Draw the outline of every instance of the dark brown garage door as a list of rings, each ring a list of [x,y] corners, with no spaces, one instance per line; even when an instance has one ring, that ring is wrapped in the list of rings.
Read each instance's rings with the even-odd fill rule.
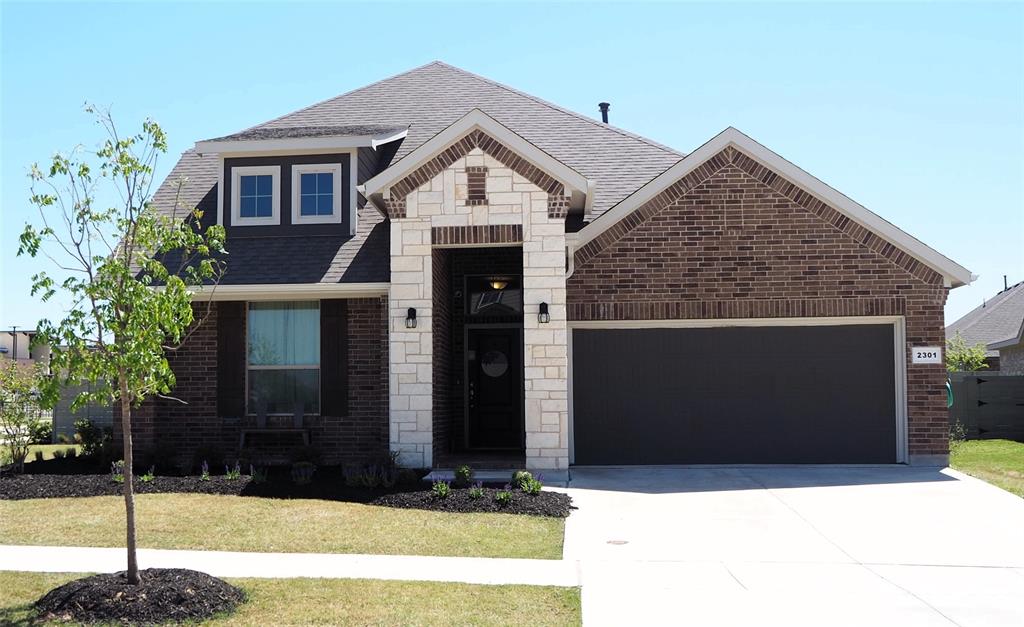
[[[573,331],[573,425],[575,464],[888,463],[895,462],[896,448],[893,325],[846,325],[842,326],[655,329],[577,329]]]

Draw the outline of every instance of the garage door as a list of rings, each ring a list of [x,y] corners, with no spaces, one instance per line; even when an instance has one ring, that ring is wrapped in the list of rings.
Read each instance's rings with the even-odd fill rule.
[[[641,329],[574,329],[573,334],[573,430],[575,464],[889,463],[896,462],[895,378],[893,325],[872,325]]]

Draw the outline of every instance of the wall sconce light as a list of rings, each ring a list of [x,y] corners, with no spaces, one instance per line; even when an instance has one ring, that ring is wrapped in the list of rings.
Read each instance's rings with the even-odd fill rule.
[[[408,308],[407,313],[407,317],[405,321],[405,325],[407,329],[411,329],[416,328],[417,323],[416,314],[416,308]]]
[[[509,282],[506,280],[494,279],[489,282],[490,287],[495,290],[499,291],[503,290],[507,287]]]
[[[539,308],[538,319],[539,323],[549,323],[550,321],[549,308],[547,302],[541,302]]]

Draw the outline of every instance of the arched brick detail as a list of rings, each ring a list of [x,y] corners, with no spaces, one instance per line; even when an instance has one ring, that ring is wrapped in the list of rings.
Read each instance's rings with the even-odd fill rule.
[[[385,201],[385,207],[389,218],[393,219],[406,217],[406,197],[413,191],[432,179],[475,148],[479,148],[547,193],[549,197],[566,198],[563,185],[541,169],[535,166],[489,135],[480,130],[474,130],[452,144],[432,159],[390,187],[390,198]],[[555,211],[561,211],[561,200],[553,204]],[[553,205],[549,200],[549,216]],[[567,199],[564,210],[568,209]]]

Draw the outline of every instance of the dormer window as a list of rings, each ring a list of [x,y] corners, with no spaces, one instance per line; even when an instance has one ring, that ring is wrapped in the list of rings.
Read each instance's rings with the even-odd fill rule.
[[[253,225],[280,225],[280,166],[232,167],[232,224],[240,226]]]
[[[341,223],[342,194],[341,190],[342,168],[340,163],[333,164],[301,164],[292,166],[292,224],[325,223]]]

